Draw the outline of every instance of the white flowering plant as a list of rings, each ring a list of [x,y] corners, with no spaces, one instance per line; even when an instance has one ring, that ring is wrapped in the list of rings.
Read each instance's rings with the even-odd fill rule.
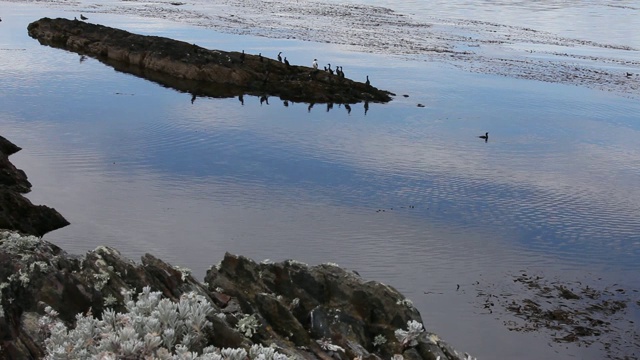
[[[75,328],[69,329],[57,317],[57,312],[50,307],[45,308],[45,314],[40,321],[41,329],[49,336],[45,339],[46,353],[45,360],[67,359],[104,359],[138,358],[161,359],[212,359],[221,360],[227,358],[215,352],[211,347],[203,348],[201,355],[193,351],[201,348],[204,342],[205,329],[211,325],[206,316],[213,312],[213,308],[204,296],[193,293],[184,294],[176,304],[167,298],[163,299],[160,292],[153,292],[146,286],[134,301],[131,296],[131,292],[123,291],[124,303],[128,313],[118,313],[111,309],[107,309],[103,312],[101,321],[90,314],[77,314]]]
[[[396,337],[401,343],[404,346],[412,347],[418,344],[417,338],[424,332],[423,324],[417,321],[413,320],[409,320],[407,323],[408,330],[398,329],[394,333]]]

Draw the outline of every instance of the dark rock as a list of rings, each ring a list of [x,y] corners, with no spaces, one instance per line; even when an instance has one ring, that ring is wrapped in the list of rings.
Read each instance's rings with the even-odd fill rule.
[[[392,93],[326,72],[304,66],[288,66],[276,60],[249,54],[206,49],[193,44],[161,37],[137,35],[122,30],[75,20],[43,18],[28,25],[28,34],[43,44],[95,57],[99,60],[113,66],[118,70],[131,73],[192,94],[219,97],[231,97],[243,94],[277,96],[284,100],[314,103],[354,103],[363,101],[390,102]]]
[[[406,329],[408,320],[422,321],[417,310],[404,302],[404,298],[394,289],[381,283],[363,281],[351,272],[332,265],[310,267],[290,261],[277,264],[258,264],[246,258],[227,254],[219,267],[208,272],[206,288],[183,269],[176,268],[150,255],[145,255],[139,265],[123,257],[114,249],[101,247],[81,257],[68,254],[53,244],[35,237],[19,236],[14,233],[0,232],[0,278],[6,279],[0,287],[4,316],[0,318],[0,357],[8,359],[42,358],[45,353],[43,332],[39,324],[46,306],[54,308],[65,323],[73,325],[76,313],[90,313],[99,318],[107,305],[120,312],[125,312],[122,290],[140,292],[146,285],[172,299],[192,291],[204,296],[213,304],[215,315],[208,316],[213,326],[206,331],[207,346],[248,348],[254,343],[278,346],[278,351],[300,359],[377,359],[390,358],[396,353],[412,359],[462,359],[460,355],[431,333],[423,332],[417,340],[417,345],[404,346],[395,338],[394,331],[399,328]],[[260,323],[254,334],[246,338],[235,326],[248,314],[254,314]],[[228,305],[236,301],[240,304],[233,312],[226,312],[216,305],[222,297]],[[388,341],[381,345],[373,345],[373,338],[381,333]],[[323,288],[324,292],[311,291],[315,285]],[[313,280],[308,284],[300,283],[308,280]]]
[[[41,236],[48,232],[65,226],[69,224],[56,210],[43,205],[34,205],[26,198],[22,194],[30,192],[31,186],[26,175],[22,170],[18,169],[9,161],[8,156],[20,150],[21,149],[4,138],[0,137],[0,229],[6,229],[19,231],[26,234]]]
[[[239,300],[243,312],[260,314],[261,321],[268,322],[269,335],[264,338],[277,336],[283,337],[299,347],[302,343],[315,353],[328,351],[315,346],[315,342],[324,340],[345,350],[332,352],[333,358],[352,359],[359,356],[365,358],[372,356],[386,358],[405,352],[414,347],[403,347],[395,337],[394,330],[407,328],[407,321],[414,320],[422,323],[419,313],[398,291],[387,285],[372,281],[365,281],[352,272],[333,265],[308,266],[294,261],[287,261],[275,264],[257,263],[244,257],[226,254],[222,262],[216,267],[209,270],[204,280],[211,291],[222,291]],[[443,360],[462,358],[447,344],[438,339],[435,335],[424,332],[417,340],[418,344],[414,349],[417,359],[436,359],[439,354]],[[376,346],[372,343],[377,335],[383,335],[388,343]]]

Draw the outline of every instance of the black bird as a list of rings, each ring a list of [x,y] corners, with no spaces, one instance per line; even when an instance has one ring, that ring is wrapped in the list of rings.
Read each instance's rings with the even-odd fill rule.
[[[286,66],[290,66],[290,64],[286,57],[284,58],[284,62]]]
[[[627,72],[626,73],[626,77],[630,77],[633,76],[633,73]]]
[[[281,53],[283,52],[279,52],[277,56],[278,61],[281,62],[282,62],[282,60]]]
[[[242,52],[240,55],[240,59],[241,63],[244,63],[245,57],[245,53],[243,49]]]
[[[488,140],[488,132],[486,132],[485,135],[477,136],[480,138],[485,140],[486,143]]]
[[[262,62],[263,60],[263,58],[260,52],[259,55],[259,61]]]
[[[81,14],[80,17],[81,20],[88,20],[88,18]]]
[[[370,81],[368,75],[366,76],[366,80],[365,84],[368,86],[370,86]]]

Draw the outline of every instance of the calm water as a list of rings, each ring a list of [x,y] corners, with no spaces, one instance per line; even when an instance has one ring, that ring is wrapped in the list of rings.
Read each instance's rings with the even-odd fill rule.
[[[508,332],[500,320],[479,309],[472,284],[477,281],[509,289],[512,275],[524,270],[563,280],[588,282],[598,278],[632,289],[640,289],[640,145],[640,102],[596,90],[462,72],[446,64],[394,59],[387,55],[363,54],[338,45],[222,34],[209,29],[156,19],[93,13],[89,18],[130,30],[173,37],[211,48],[268,53],[286,52],[290,59],[306,59],[310,53],[320,53],[357,80],[369,75],[375,85],[399,94],[390,104],[355,105],[350,113],[336,104],[329,112],[325,105],[292,104],[286,108],[277,97],[262,105],[257,98],[246,96],[243,105],[236,99],[191,98],[190,94],[181,93],[112,69],[91,58],[80,63],[78,55],[42,46],[26,35],[26,24],[41,17],[78,16],[64,9],[0,2],[0,133],[24,149],[11,159],[33,182],[32,202],[56,207],[73,224],[44,237],[72,253],[82,253],[101,245],[111,245],[135,260],[147,251],[176,265],[191,268],[200,279],[208,267],[220,261],[226,251],[261,260],[295,259],[313,264],[333,262],[358,271],[365,278],[389,283],[408,296],[421,311],[426,327],[458,347],[484,359],[529,359],[602,358],[599,348],[551,345],[544,334]],[[495,5],[495,9],[532,14],[525,7]],[[463,17],[453,9],[436,16]],[[487,144],[476,136],[490,131]]]

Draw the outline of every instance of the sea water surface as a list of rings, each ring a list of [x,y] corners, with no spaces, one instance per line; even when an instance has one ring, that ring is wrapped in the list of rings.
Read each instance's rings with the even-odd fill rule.
[[[564,281],[602,282],[639,290],[640,250],[640,104],[637,99],[583,87],[534,81],[463,71],[449,64],[359,51],[344,45],[223,33],[211,28],[156,17],[100,12],[100,8],[0,2],[0,134],[24,149],[10,159],[28,174],[34,190],[27,196],[35,203],[56,207],[72,224],[44,236],[67,251],[80,254],[102,245],[112,246],[134,260],[147,251],[173,264],[190,268],[199,279],[229,251],[260,261],[294,259],[312,264],[331,262],[359,272],[365,279],[382,281],[402,291],[421,312],[425,327],[459,348],[483,359],[601,359],[603,348],[550,343],[547,334],[509,332],[502,317],[487,313],[478,302],[474,284],[479,283],[510,289],[513,274],[525,271]],[[398,94],[389,104],[355,104],[349,113],[342,105],[284,103],[274,96],[262,105],[257,97],[218,99],[192,96],[112,69],[96,60],[42,45],[27,36],[26,24],[45,16],[73,18],[81,11],[95,22],[140,33],[168,36],[210,48],[268,54],[282,52],[299,64],[314,56],[343,67],[348,77],[363,80],[368,74],[374,85]],[[537,20],[530,25],[565,36],[577,30],[593,41],[610,41],[580,22],[574,28],[534,15],[543,4],[553,14],[597,19],[602,6],[560,2],[511,3],[455,2],[419,9],[420,2],[371,2],[418,14],[435,9],[433,17],[463,18],[470,7],[479,19],[500,11],[513,14],[493,21],[515,22],[518,16]],[[630,33],[627,46],[638,46],[638,36],[619,22],[600,19],[615,34]],[[606,6],[609,12],[638,11],[635,2],[625,2],[627,7]],[[488,143],[476,137],[489,131]]]

